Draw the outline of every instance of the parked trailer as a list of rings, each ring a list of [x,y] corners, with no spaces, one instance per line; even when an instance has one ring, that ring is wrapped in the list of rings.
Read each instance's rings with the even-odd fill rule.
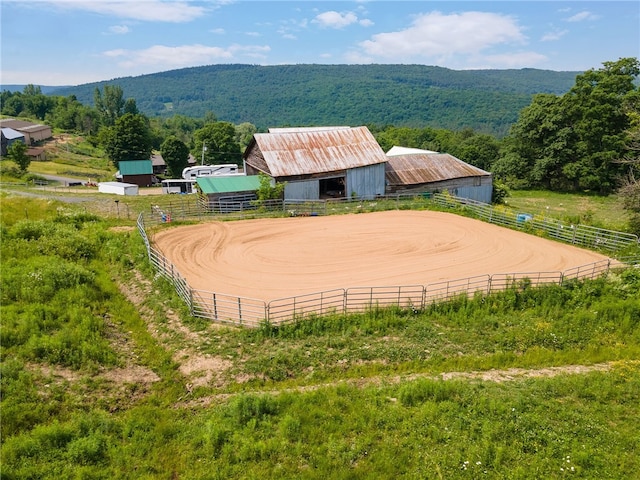
[[[100,193],[104,193],[120,195],[138,195],[138,185],[134,184],[119,182],[99,182],[98,185],[98,190]]]
[[[176,179],[168,179],[161,182],[163,194],[189,194],[196,193],[196,180]]]
[[[238,174],[238,165],[234,164],[222,164],[218,165],[204,165],[187,167],[183,170],[182,175],[183,179],[189,180],[204,176],[223,175]]]

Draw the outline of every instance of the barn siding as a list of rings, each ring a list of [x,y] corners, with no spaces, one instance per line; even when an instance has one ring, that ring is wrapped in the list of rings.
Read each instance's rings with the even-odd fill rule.
[[[285,199],[290,200],[315,200],[319,199],[320,193],[319,180],[311,180],[307,181],[290,181],[286,183],[284,195]]]
[[[405,187],[394,186],[389,188],[388,193],[396,193],[405,194],[431,192],[442,192],[447,191],[451,194],[458,197],[474,200],[485,203],[491,203],[493,189],[491,176],[484,176],[482,177],[468,177],[437,182],[421,184],[409,185]],[[480,185],[476,185],[479,181]]]
[[[374,198],[377,196],[385,194],[385,164],[381,163],[347,170],[346,179],[346,187],[345,196],[355,196],[359,198]]]

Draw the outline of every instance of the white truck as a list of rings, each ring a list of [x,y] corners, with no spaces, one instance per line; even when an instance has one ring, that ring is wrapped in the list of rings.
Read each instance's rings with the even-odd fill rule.
[[[204,165],[187,167],[183,170],[182,175],[183,179],[188,180],[194,180],[198,177],[221,175],[229,175],[238,174],[238,165],[234,164],[221,164],[217,165]]]

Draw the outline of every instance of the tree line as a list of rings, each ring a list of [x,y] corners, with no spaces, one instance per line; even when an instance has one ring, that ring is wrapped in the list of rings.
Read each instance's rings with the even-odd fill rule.
[[[531,69],[458,71],[440,67],[420,65],[308,65],[214,65],[181,69],[65,88],[52,93],[62,95],[75,95],[83,104],[93,101],[93,90],[108,84],[117,84],[137,101],[140,111],[151,117],[169,117],[175,114],[201,118],[209,111],[214,111],[219,117],[235,124],[250,122],[260,130],[285,125],[361,125],[365,123],[388,124],[418,128],[425,126],[455,130],[467,128],[503,137],[516,120],[519,110],[530,103],[533,94],[540,93],[562,94],[569,90],[579,72],[559,72]]]
[[[588,191],[600,194],[621,192],[630,211],[640,218],[638,183],[640,176],[640,89],[638,85],[640,66],[637,58],[622,58],[576,76],[575,83],[565,94],[540,93],[533,96],[531,103],[522,109],[506,136],[501,137],[468,128],[453,130],[439,128],[398,126],[391,123],[367,125],[385,151],[395,145],[446,152],[466,162],[493,173],[496,180],[511,188],[539,188],[557,191]],[[153,150],[160,151],[168,164],[170,176],[179,176],[190,153],[206,164],[241,163],[242,152],[259,128],[247,121],[236,125],[228,121],[221,121],[210,111],[202,119],[178,115],[150,118],[140,112],[134,98],[127,98],[119,85],[105,85],[102,90],[94,88],[94,107],[82,104],[74,97],[44,96],[38,88],[30,85],[21,93],[2,92],[2,113],[8,115],[27,115],[50,123],[54,128],[81,133],[96,145],[102,146],[115,166],[121,161],[147,159]]]

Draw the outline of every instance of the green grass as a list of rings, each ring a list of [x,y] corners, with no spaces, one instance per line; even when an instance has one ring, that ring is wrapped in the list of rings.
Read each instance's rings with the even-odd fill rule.
[[[519,211],[543,216],[547,215],[554,218],[571,222],[597,226],[613,230],[625,231],[630,216],[623,208],[622,200],[617,195],[604,196],[581,194],[558,193],[547,191],[535,191],[513,190],[506,199],[507,205]]]
[[[84,207],[3,196],[1,209],[0,344],[1,465],[3,478],[121,478],[125,479],[218,478],[505,478],[632,478],[640,469],[640,416],[640,270],[629,269],[611,274],[607,279],[540,288],[522,286],[490,296],[463,298],[416,312],[377,308],[364,314],[317,317],[275,329],[266,325],[254,331],[217,326],[191,316],[167,282],[154,276],[138,233],[122,223],[85,212]],[[474,380],[476,372],[604,364],[609,370],[569,375],[520,377],[501,382]],[[210,383],[192,385],[199,377],[180,368],[198,359],[215,360]],[[152,383],[108,377],[109,372],[135,372],[142,369],[158,376]],[[457,380],[440,380],[440,373],[458,372]]]

